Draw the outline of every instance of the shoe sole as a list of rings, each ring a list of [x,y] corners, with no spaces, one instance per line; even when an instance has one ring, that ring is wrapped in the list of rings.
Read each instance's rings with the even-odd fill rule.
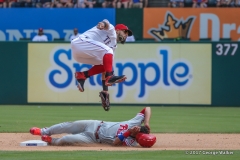
[[[84,92],[84,90],[78,82],[78,85],[77,86],[80,92]]]
[[[110,106],[109,97],[107,101],[104,96],[101,94],[98,96],[103,100],[101,101],[105,101],[106,106],[105,107],[102,103],[102,106],[105,111],[109,111],[110,110]]]
[[[127,78],[125,75],[124,77],[118,80],[113,83],[107,83],[104,85],[108,86],[111,86],[116,83],[120,83],[126,80]]]

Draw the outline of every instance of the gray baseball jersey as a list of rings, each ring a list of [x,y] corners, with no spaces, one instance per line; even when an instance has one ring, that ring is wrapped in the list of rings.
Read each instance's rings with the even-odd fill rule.
[[[60,138],[52,138],[52,145],[62,145],[69,144],[67,145],[81,144],[86,143],[84,144],[93,143],[102,143],[113,144],[113,142],[117,136],[119,134],[123,133],[129,129],[135,126],[141,126],[142,122],[143,122],[145,117],[144,114],[144,110],[143,110],[139,113],[133,118],[127,121],[119,122],[108,122],[96,120],[82,120],[71,122],[66,122],[57,124],[52,126],[48,128],[42,128],[41,130],[41,134],[44,135],[48,135],[50,136],[56,134],[68,133],[68,135],[66,135]],[[136,146],[137,144],[136,140],[130,136],[129,137],[124,139],[123,144],[123,145],[132,146]],[[100,127],[98,131],[99,139],[96,139],[95,134],[96,130],[100,124]]]
[[[144,120],[144,114],[140,113],[138,113],[134,118],[127,121],[119,122],[106,122],[102,123],[98,133],[101,142],[104,143],[112,144],[115,139],[117,135],[123,133],[129,129],[135,126],[141,126],[141,125]],[[136,146],[137,144],[136,140],[130,136],[124,140],[124,145],[131,146]]]

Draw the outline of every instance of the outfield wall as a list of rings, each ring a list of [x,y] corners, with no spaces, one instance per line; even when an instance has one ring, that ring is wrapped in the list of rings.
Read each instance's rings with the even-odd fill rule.
[[[42,27],[49,40],[51,41],[55,38],[61,38],[68,40],[73,32],[73,28],[78,28],[79,32],[82,33],[94,26],[100,21],[107,19],[114,25],[118,23],[124,23],[132,30],[134,35],[137,40],[150,39],[154,39],[157,41],[161,41],[167,38],[175,38],[179,37],[188,38],[197,42],[200,39],[208,38],[214,41],[219,41],[221,38],[228,39],[235,41],[240,41],[239,35],[240,33],[240,23],[239,18],[240,10],[237,8],[204,8],[199,9],[191,8],[165,8],[123,9],[106,8],[102,9],[101,8],[89,9],[76,9],[63,8],[59,9],[53,8],[48,9],[46,8],[12,8],[10,9],[1,9],[0,12],[1,17],[0,26],[0,41],[17,41],[21,38],[33,38],[38,32],[38,28]]]
[[[113,104],[118,104],[179,105],[198,105],[221,106],[240,106],[239,94],[240,92],[240,86],[238,82],[240,78],[240,72],[238,72],[240,56],[239,42],[223,42],[203,43],[191,42],[159,43],[155,43],[131,43],[119,45],[115,57],[114,69],[116,75],[124,74],[129,78],[125,82],[109,87],[111,102]],[[95,104],[99,103],[98,93],[101,89],[101,75],[96,75],[85,82],[85,93],[80,93],[77,89],[74,77],[74,71],[85,70],[91,67],[90,65],[82,64],[77,63],[72,57],[69,43],[39,43],[17,42],[0,42],[0,55],[1,53],[0,66],[1,75],[0,84],[0,104],[33,104],[37,103],[44,104]]]

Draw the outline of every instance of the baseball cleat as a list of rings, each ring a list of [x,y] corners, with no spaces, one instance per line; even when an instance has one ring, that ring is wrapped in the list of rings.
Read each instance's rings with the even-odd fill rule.
[[[120,83],[126,80],[128,78],[124,75],[120,76],[116,76],[113,75],[106,77],[105,84],[107,86],[111,86],[116,83]]]
[[[115,83],[119,83],[124,82],[127,78],[120,80]]]
[[[77,84],[78,82],[77,86],[80,92],[84,92],[84,84],[85,80],[76,80],[78,81]]]
[[[84,83],[86,79],[86,78],[83,72],[77,72],[75,73],[75,77],[77,80],[77,86],[80,92],[84,92]]]
[[[105,111],[109,111],[110,109],[110,103],[109,98],[109,94],[103,91],[99,92],[99,97],[101,98],[102,106]]]
[[[41,129],[36,127],[32,127],[30,130],[30,133],[33,135],[40,135],[41,137]]]
[[[43,135],[41,138],[43,142],[44,141],[50,143],[52,142],[52,138],[51,137],[47,135]]]

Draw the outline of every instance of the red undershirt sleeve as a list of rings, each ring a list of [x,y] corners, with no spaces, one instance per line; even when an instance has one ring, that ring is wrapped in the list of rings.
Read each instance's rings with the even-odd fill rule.
[[[145,114],[145,112],[146,108],[142,109],[140,113]]]

